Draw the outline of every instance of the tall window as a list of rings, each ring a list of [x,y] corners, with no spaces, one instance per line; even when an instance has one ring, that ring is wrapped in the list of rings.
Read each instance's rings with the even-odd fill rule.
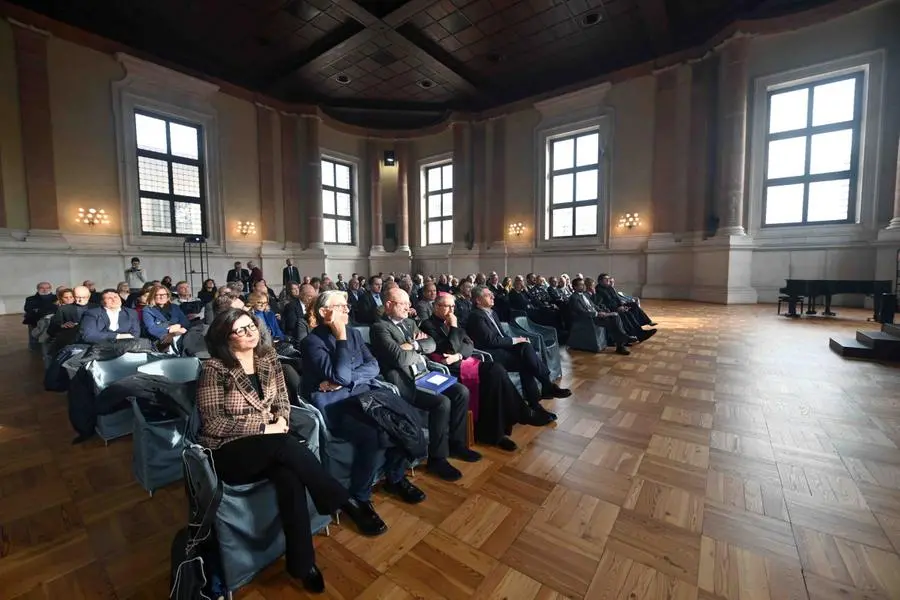
[[[847,223],[855,220],[859,162],[859,151],[862,111],[863,73],[856,72],[768,91],[768,120],[766,132],[766,150],[763,198],[763,226]]]
[[[453,166],[451,162],[428,166],[422,168],[422,188],[425,192],[423,197],[424,209],[424,235],[425,245],[444,244],[452,243],[453,239]]]
[[[600,165],[599,132],[594,130],[551,138],[547,142],[547,171],[548,238],[567,238],[597,235],[600,191]]]
[[[205,169],[201,126],[141,111],[135,111],[134,116],[135,121],[141,230],[142,234],[169,236],[206,235],[205,210],[206,193],[204,173]]]
[[[353,230],[353,200],[354,188],[351,165],[323,158],[321,164],[324,239],[325,243],[352,245],[354,241]]]

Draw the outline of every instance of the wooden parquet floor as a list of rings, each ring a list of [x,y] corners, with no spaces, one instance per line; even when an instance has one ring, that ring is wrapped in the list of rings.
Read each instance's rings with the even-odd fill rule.
[[[511,456],[485,447],[482,463],[459,465],[466,477],[452,485],[418,473],[415,480],[430,496],[424,504],[410,507],[378,495],[378,509],[392,529],[381,538],[365,539],[346,528],[332,526],[331,537],[317,537],[318,561],[328,584],[327,598],[400,600],[412,598],[547,600],[563,597],[617,600],[812,600],[900,598],[900,367],[844,360],[828,351],[828,336],[865,328],[865,311],[844,309],[839,319],[787,321],[770,306],[727,307],[675,302],[647,302],[648,311],[660,322],[660,334],[627,357],[564,352],[564,382],[576,393],[552,404],[561,417],[554,428],[516,428],[520,451]],[[4,384],[0,403],[0,599],[166,598],[171,537],[186,517],[182,486],[177,483],[149,498],[131,477],[131,440],[72,446],[64,396],[42,391],[39,358],[24,351],[25,332],[17,316],[0,318],[0,372]],[[247,600],[306,598],[276,563],[236,596]]]

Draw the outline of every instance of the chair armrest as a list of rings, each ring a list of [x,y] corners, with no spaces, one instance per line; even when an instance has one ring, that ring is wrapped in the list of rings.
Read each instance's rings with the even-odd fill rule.
[[[399,388],[395,385],[384,380],[380,378],[373,379],[371,383],[376,387],[385,388],[392,390],[395,394],[400,395]]]
[[[553,341],[553,343],[558,343],[558,335],[557,330],[553,327],[536,323],[529,320],[529,327],[533,329],[537,333],[541,334],[545,339],[545,341],[549,339]]]
[[[426,360],[426,365],[429,370],[434,371],[440,372],[444,375],[450,375],[450,371],[447,366],[430,360]]]
[[[473,352],[473,356],[480,359],[483,362],[493,362],[493,358],[490,353],[482,350],[474,349]]]

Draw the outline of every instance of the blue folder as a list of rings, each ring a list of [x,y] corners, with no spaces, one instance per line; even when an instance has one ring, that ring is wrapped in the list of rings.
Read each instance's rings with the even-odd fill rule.
[[[417,388],[437,394],[442,392],[457,382],[457,378],[451,375],[446,375],[436,371],[428,371],[417,377],[415,383]]]

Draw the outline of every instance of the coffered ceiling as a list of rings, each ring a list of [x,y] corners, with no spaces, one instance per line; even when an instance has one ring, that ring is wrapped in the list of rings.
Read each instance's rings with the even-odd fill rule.
[[[288,102],[311,102],[350,109],[387,109],[424,112],[483,109],[545,92],[702,43],[733,21],[775,16],[830,3],[826,0],[116,0],[13,0],[12,3],[111,39],[164,60]]]

